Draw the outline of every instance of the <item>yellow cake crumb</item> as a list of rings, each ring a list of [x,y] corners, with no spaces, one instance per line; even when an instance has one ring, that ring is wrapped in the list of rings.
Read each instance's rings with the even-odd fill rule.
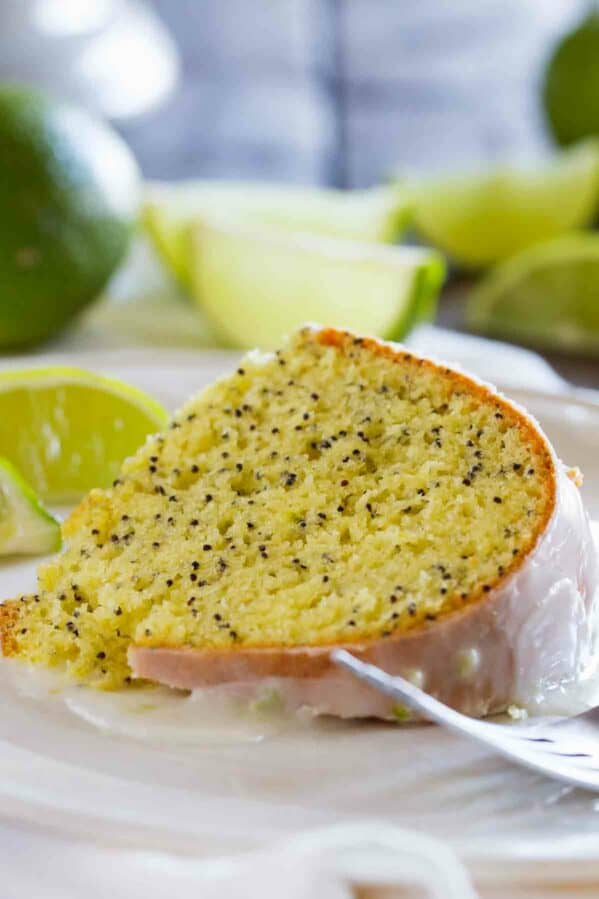
[[[167,432],[151,438],[126,464],[113,489],[92,491],[64,524],[66,550],[40,569],[38,593],[4,605],[1,617],[4,652],[45,666],[66,666],[74,679],[103,688],[115,688],[130,680],[126,654],[128,645],[218,647],[342,643],[388,636],[422,626],[483,597],[519,563],[547,522],[553,507],[553,463],[546,445],[526,419],[499,397],[461,375],[351,335],[302,329],[281,352],[267,358],[250,355],[233,374],[200,393],[175,416]]]

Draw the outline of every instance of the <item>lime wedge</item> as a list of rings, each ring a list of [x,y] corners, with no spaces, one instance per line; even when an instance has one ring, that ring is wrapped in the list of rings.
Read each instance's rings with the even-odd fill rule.
[[[0,555],[39,555],[57,551],[61,545],[60,524],[43,506],[30,486],[22,477],[15,467],[5,459],[0,458]]]
[[[144,392],[124,383],[77,368],[52,367],[0,373],[0,445],[3,454],[45,500],[58,503],[74,501],[94,486],[106,486],[116,478],[124,459],[135,451],[148,434],[164,426],[167,416],[165,410]]]
[[[412,196],[415,226],[425,239],[447,252],[456,263],[465,267],[484,267],[506,258],[534,244],[590,223],[595,215],[599,193],[599,143],[592,139],[563,152],[534,171],[520,171],[504,167],[473,175],[460,175],[414,184]]]
[[[211,222],[196,227],[194,234],[193,273],[194,296],[223,339],[234,346],[272,348],[278,345],[282,337],[306,321],[316,321],[392,339],[401,339],[417,321],[433,318],[436,300],[445,272],[444,262],[436,252],[417,248],[384,246],[300,233],[283,233],[277,229]]]
[[[591,353],[599,353],[599,234],[579,232],[536,246],[501,264],[481,281],[470,295],[467,311],[467,322],[472,329],[545,347]]]
[[[275,226],[287,231],[303,231],[364,241],[393,242],[406,227],[411,215],[404,191],[399,186],[389,186],[357,191],[344,191],[283,185],[237,182],[188,181],[175,184],[153,182],[147,187],[142,221],[157,251],[184,288],[190,288],[191,253],[189,233],[189,225],[214,216],[245,222]]]

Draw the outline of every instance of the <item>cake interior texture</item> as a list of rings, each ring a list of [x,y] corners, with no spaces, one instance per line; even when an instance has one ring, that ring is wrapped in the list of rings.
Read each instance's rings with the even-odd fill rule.
[[[303,329],[275,356],[246,358],[235,373],[205,390],[178,413],[165,433],[152,437],[127,463],[112,489],[92,491],[64,524],[67,549],[40,568],[38,593],[6,603],[0,612],[4,652],[37,664],[66,667],[73,679],[102,688],[117,688],[131,680],[126,655],[128,644],[212,648],[341,644],[385,638],[416,628],[431,626],[441,617],[481,600],[527,555],[550,518],[554,503],[554,468],[548,447],[528,419],[494,393],[455,372],[378,343],[336,331]]]

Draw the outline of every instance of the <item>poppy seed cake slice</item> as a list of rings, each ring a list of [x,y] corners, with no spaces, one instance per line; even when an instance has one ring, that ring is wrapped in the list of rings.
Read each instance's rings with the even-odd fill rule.
[[[534,670],[535,686],[551,678],[576,679],[585,666],[593,637],[591,616],[596,590],[595,560],[578,492],[534,421],[495,392],[460,373],[416,357],[402,349],[330,329],[303,328],[277,355],[247,357],[233,375],[214,384],[185,406],[164,434],[151,438],[125,466],[113,489],[92,491],[64,525],[67,550],[39,570],[39,594],[6,603],[0,610],[4,653],[40,665],[66,667],[73,678],[100,688],[116,689],[135,675],[185,688],[280,679],[294,702],[341,714],[388,714],[388,707],[368,689],[355,685],[329,662],[330,646],[344,645],[392,670],[409,672],[446,701],[479,715],[522,698],[522,663]],[[568,586],[550,611],[559,618],[545,648],[532,633],[525,639],[531,615],[542,618],[544,595],[560,579]]]

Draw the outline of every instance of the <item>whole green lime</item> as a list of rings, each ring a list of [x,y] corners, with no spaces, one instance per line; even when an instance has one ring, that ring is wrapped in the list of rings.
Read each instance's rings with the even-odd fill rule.
[[[594,10],[558,43],[551,56],[545,74],[543,90],[543,101],[549,126],[558,143],[565,146],[586,137],[599,134],[599,12]]]
[[[138,170],[130,151],[114,131],[86,112],[19,85],[0,85],[0,348],[18,347],[41,341],[62,329],[80,310],[98,296],[127,251],[138,201]]]

